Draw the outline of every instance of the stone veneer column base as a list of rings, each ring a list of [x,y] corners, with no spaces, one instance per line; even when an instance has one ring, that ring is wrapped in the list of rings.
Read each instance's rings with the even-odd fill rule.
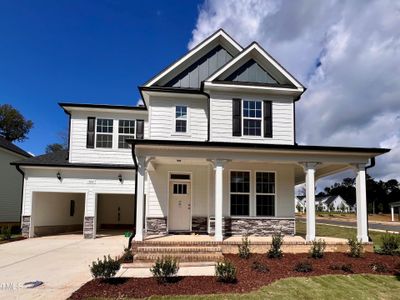
[[[91,239],[95,237],[94,234],[94,217],[90,217],[86,216],[84,218],[83,232],[85,240],[86,239]]]
[[[22,216],[21,227],[22,236],[26,238],[30,237],[29,236],[30,227],[31,221],[31,216]]]
[[[163,234],[167,234],[167,217],[147,217],[146,220],[146,224],[147,234],[151,234],[152,235],[157,234],[161,235]]]
[[[192,219],[192,232],[199,233],[203,233],[207,232],[208,227],[207,225],[208,219],[207,217],[197,216],[193,216]]]

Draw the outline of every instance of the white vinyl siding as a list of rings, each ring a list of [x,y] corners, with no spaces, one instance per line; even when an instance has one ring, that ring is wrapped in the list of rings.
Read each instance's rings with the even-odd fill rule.
[[[207,98],[189,98],[185,99],[181,98],[170,98],[150,97],[150,104],[149,114],[150,122],[150,139],[169,140],[182,140],[203,141],[207,141],[207,128],[208,124],[207,117]],[[175,124],[176,106],[187,106],[187,128],[186,132],[176,132]]]
[[[272,101],[272,122],[273,138],[266,138],[262,136],[232,136],[232,98],[239,98],[242,96],[236,95],[238,96],[212,96],[210,100],[210,141],[219,142],[232,142],[255,143],[278,144],[294,144],[294,131],[293,108],[293,100],[284,98],[265,96],[266,97],[258,96],[260,100],[267,100]],[[255,98],[255,96],[250,97],[243,97],[241,99],[251,98]]]

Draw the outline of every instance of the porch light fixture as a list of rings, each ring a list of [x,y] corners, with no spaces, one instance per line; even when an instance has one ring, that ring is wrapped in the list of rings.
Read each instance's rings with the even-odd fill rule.
[[[177,159],[177,162],[180,163],[181,163],[182,160],[181,159]]]
[[[60,173],[59,171],[56,175],[57,178],[60,182],[62,178]]]
[[[118,177],[119,182],[122,183],[123,179],[121,174],[119,174]]]

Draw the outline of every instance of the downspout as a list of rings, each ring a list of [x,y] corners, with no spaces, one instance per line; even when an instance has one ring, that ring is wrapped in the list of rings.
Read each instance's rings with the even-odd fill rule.
[[[137,200],[137,175],[138,163],[136,157],[135,148],[136,144],[134,143],[132,143],[132,154],[133,160],[135,167],[135,185],[134,204],[134,215],[135,213],[134,219],[133,226],[135,230],[134,231],[129,238],[128,245],[128,249],[131,249],[132,241],[135,236],[136,232],[136,222]]]
[[[366,166],[365,167],[365,171],[367,176],[367,170],[374,167],[376,163],[375,158],[376,157],[371,157],[370,160],[370,164]],[[367,227],[368,239],[370,243],[372,240],[369,234],[369,226],[368,217],[369,219],[368,214],[368,205],[367,208]]]
[[[22,170],[18,164],[15,165],[15,166],[18,172],[21,173],[22,177],[21,194],[21,199],[20,212],[19,216],[20,220],[20,225],[22,221],[22,211],[23,207],[24,185],[25,174]]]
[[[210,105],[211,107],[210,100],[210,95],[204,91],[204,81],[202,81],[200,87],[200,91],[206,96],[207,96],[207,130],[207,140],[205,141],[209,142],[210,140]]]

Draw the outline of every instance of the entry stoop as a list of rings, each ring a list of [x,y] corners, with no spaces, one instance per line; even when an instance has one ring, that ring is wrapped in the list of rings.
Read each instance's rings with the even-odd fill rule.
[[[160,258],[168,256],[179,260],[179,262],[215,262],[223,259],[222,249],[220,245],[210,242],[211,243],[203,242],[181,242],[161,241],[146,241],[142,242],[136,242],[132,245],[132,249],[134,256],[134,262],[153,262]]]

